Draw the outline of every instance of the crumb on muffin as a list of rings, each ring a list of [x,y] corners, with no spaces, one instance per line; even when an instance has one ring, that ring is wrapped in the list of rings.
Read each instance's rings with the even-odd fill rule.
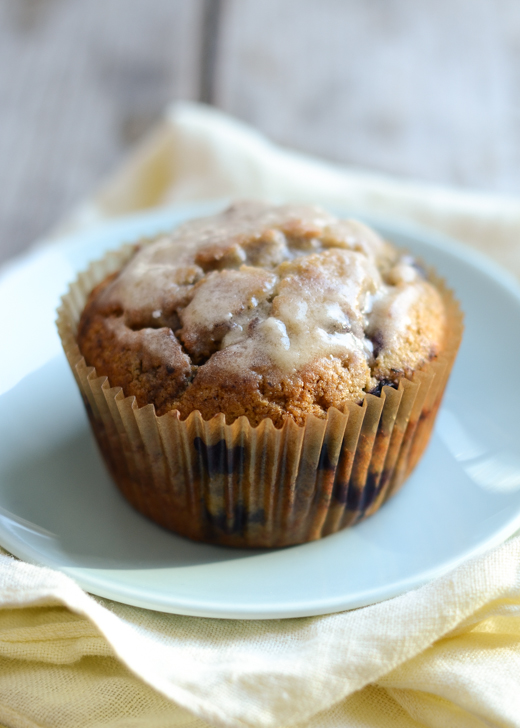
[[[445,336],[445,313],[442,298],[418,264],[357,220],[340,220],[316,207],[292,205],[272,206],[257,202],[242,202],[215,216],[188,222],[142,247],[119,273],[108,277],[91,292],[80,321],[77,342],[88,364],[129,395],[135,396],[139,407],[152,402],[158,415],[177,409],[183,419],[196,409],[207,419],[222,411],[228,424],[244,414],[254,426],[268,417],[279,427],[288,417],[301,425],[309,414],[324,418],[328,409],[348,401],[361,402],[368,392],[379,392],[382,384],[393,384],[423,367],[442,350]]]

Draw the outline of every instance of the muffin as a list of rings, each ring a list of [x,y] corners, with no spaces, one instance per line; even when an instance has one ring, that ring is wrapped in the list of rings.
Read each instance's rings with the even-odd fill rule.
[[[374,512],[406,479],[424,450],[461,337],[463,320],[454,298],[437,277],[357,220],[341,220],[316,207],[242,202],[215,216],[188,222],[167,234],[111,254],[78,279],[60,310],[58,325],[66,352],[83,395],[96,438],[117,485],[136,508],[160,524],[194,539],[236,546],[281,546],[313,540],[351,524]]]

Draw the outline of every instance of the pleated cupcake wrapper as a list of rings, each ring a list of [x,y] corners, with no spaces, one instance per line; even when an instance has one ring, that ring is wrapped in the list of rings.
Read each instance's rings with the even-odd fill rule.
[[[444,353],[410,378],[401,380],[398,389],[383,387],[380,397],[368,394],[361,405],[346,401],[340,409],[330,408],[325,419],[308,416],[303,427],[288,419],[280,430],[267,418],[254,429],[244,416],[227,426],[223,413],[206,422],[197,410],[182,422],[176,410],[157,418],[153,404],[139,408],[134,397],[125,397],[120,387],[111,387],[107,378],[85,363],[76,342],[78,322],[90,291],[108,275],[118,270],[132,257],[136,246],[127,245],[96,262],[72,284],[59,309],[57,323],[64,350],[80,390],[97,442],[113,477],[123,494],[139,511],[164,526],[193,539],[234,546],[267,547],[288,545],[314,540],[354,524],[377,510],[402,484],[414,468],[426,446],[462,336],[462,313],[452,294],[433,272],[429,276],[444,297],[448,323],[448,340]]]

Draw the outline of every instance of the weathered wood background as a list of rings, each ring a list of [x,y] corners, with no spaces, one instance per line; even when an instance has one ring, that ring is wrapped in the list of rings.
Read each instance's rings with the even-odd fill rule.
[[[0,0],[0,260],[16,254],[47,229],[120,161],[129,147],[156,121],[168,100],[179,98],[207,101],[259,127],[279,142],[335,160],[422,179],[517,194],[520,190],[520,2],[514,0],[197,0]]]

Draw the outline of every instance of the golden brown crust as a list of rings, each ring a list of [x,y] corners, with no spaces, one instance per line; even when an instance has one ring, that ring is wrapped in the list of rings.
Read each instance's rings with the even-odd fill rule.
[[[110,276],[93,290],[82,315],[78,331],[78,344],[87,362],[93,362],[99,374],[107,376],[113,385],[122,387],[125,394],[135,396],[140,407],[153,401],[159,413],[169,410],[171,402],[185,389],[192,375],[192,368],[190,359],[183,351],[171,329],[164,327],[158,329],[146,328],[134,331],[125,324],[122,312],[117,309],[103,314],[99,312],[97,304],[98,297],[115,277]]]
[[[222,411],[228,424],[244,414],[255,427],[267,416],[279,427],[288,418],[301,425],[309,413],[323,419],[331,406],[339,408],[347,401],[360,402],[368,393],[421,369],[443,349],[445,314],[441,297],[410,259],[402,256],[374,233],[355,221],[338,221],[312,208],[248,208],[227,238],[216,217],[215,231],[201,220],[174,234],[144,248],[121,273],[109,276],[91,292],[80,321],[77,342],[88,364],[142,404],[154,403],[158,415],[177,408],[183,419],[196,409],[207,419]],[[185,244],[197,229],[202,240],[187,251]],[[231,219],[234,207],[220,218]]]
[[[279,428],[288,417],[301,425],[309,414],[324,418],[330,406],[340,408],[345,401],[360,401],[365,393],[357,384],[357,371],[341,364],[338,360],[321,360],[290,376],[281,378],[272,376],[270,371],[261,367],[239,375],[231,362],[235,352],[223,350],[214,355],[207,364],[199,369],[191,384],[175,404],[183,419],[193,411],[200,410],[206,420],[221,412],[226,413],[226,421],[229,425],[239,416],[245,415],[254,427],[268,416]]]

